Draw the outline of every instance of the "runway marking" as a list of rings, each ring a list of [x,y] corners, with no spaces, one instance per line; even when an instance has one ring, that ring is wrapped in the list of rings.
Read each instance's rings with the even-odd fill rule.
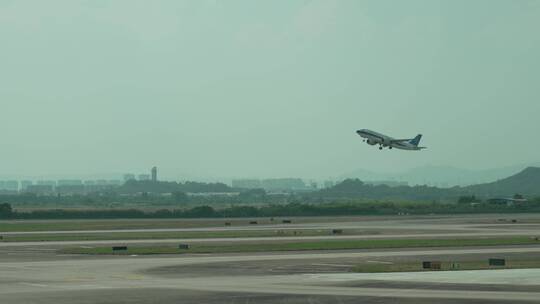
[[[338,264],[333,264],[319,263],[315,263],[310,265],[317,266],[322,266],[339,267],[351,267],[354,265]]]
[[[48,287],[48,285],[44,284],[31,283],[27,282],[20,282],[19,284],[28,286],[37,287]]]
[[[67,282],[73,282],[86,281],[95,279],[95,276],[76,276],[72,277],[66,277],[64,280]]]
[[[27,248],[28,250],[37,251],[54,251],[57,249],[51,248],[36,248],[31,247]]]
[[[134,274],[127,274],[123,275],[111,275],[110,277],[115,279],[132,280],[141,280],[145,279],[145,277],[144,275]]]
[[[383,261],[369,260],[365,262],[370,263],[386,264],[394,264],[393,262]]]
[[[108,289],[113,288],[115,287],[99,285],[95,284],[79,284],[81,285],[76,285],[76,287],[90,289]]]

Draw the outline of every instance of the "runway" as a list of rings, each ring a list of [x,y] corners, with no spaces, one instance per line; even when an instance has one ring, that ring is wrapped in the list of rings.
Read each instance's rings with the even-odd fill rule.
[[[70,235],[75,234],[83,236],[88,234],[105,235],[112,233],[117,234],[188,232],[200,232],[204,233],[223,232],[275,231],[299,231],[298,236],[230,237],[214,237],[164,238],[104,240],[47,241],[0,242],[0,247],[55,246],[80,246],[118,244],[162,244],[183,242],[196,243],[231,242],[297,241],[302,240],[318,241],[323,240],[351,240],[384,239],[431,238],[503,237],[521,236],[540,237],[540,218],[532,217],[531,223],[501,223],[496,221],[493,215],[482,218],[476,218],[471,216],[434,218],[424,217],[417,219],[397,218],[363,221],[351,221],[347,218],[343,221],[339,219],[333,222],[264,225],[246,225],[234,227],[161,228],[132,229],[72,230],[18,231],[0,232],[2,236],[55,235]],[[301,235],[301,231],[330,231],[334,229],[353,231],[352,235]],[[519,218],[523,219],[523,215],[511,215]]]
[[[187,257],[171,257],[153,258],[139,257],[95,259],[10,263],[0,263],[1,280],[0,295],[2,299],[19,299],[44,292],[62,292],[86,290],[115,289],[145,289],[192,290],[210,292],[259,293],[271,294],[378,297],[391,298],[417,298],[438,299],[528,301],[534,302],[540,300],[540,269],[526,270],[513,270],[452,272],[449,277],[448,272],[361,274],[354,273],[267,275],[235,275],[226,277],[222,274],[215,276],[187,277],[180,275],[176,277],[164,276],[148,273],[151,269],[167,267],[179,267],[198,264],[235,263],[293,260],[339,261],[340,259],[375,258],[398,256],[424,256],[477,254],[530,253],[540,253],[540,247],[517,247],[511,248],[461,249],[395,251],[285,254]],[[346,287],[342,283],[369,281],[413,281],[417,283],[463,283],[463,277],[469,282],[481,281],[481,284],[524,284],[533,287],[528,291],[498,291],[407,288],[388,288]],[[516,278],[523,280],[516,282]]]
[[[365,222],[343,221],[250,227],[198,227],[196,231],[268,229],[333,229],[339,227],[343,229],[392,229],[377,235],[349,235],[184,239],[44,242],[0,242],[0,303],[37,303],[41,304],[64,303],[277,303],[436,303],[493,303],[540,302],[540,269],[509,269],[415,272],[357,273],[353,271],[354,265],[361,263],[419,263],[423,260],[458,261],[476,260],[491,257],[540,259],[540,245],[451,248],[409,248],[271,253],[201,254],[139,256],[96,256],[59,254],[56,250],[63,247],[102,244],[133,244],[141,246],[154,243],[207,242],[253,243],[310,240],[428,238],[526,236],[540,235],[537,215],[522,215],[529,223],[516,224],[496,223],[492,216],[470,218],[449,217],[442,220],[434,218],[411,219],[395,219]],[[152,231],[193,231],[192,228],[165,228]],[[121,231],[102,229],[80,233],[105,233]],[[152,229],[133,229],[128,232],[147,232]],[[77,233],[81,231],[58,232],[59,233]],[[405,233],[391,232],[402,229]]]

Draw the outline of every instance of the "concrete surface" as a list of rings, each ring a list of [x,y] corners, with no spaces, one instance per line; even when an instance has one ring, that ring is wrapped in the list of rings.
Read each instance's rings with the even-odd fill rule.
[[[540,245],[521,246],[449,248],[431,249],[427,248],[306,252],[164,256],[93,256],[57,254],[55,249],[82,243],[74,242],[28,242],[24,243],[0,243],[0,303],[241,303],[497,303],[540,302],[540,269],[386,273],[350,273],[351,266],[360,261],[386,262],[390,261],[431,259],[450,260],[495,257],[518,258],[523,257],[540,258]],[[433,237],[449,237],[448,233],[429,232],[430,229],[459,231],[458,235],[471,234],[476,236],[501,235],[528,235],[539,233],[538,226],[533,223],[518,225],[494,223],[494,217],[446,217],[438,224],[439,219],[433,218],[365,222],[361,224],[347,224],[356,227],[405,227],[424,230],[421,234]],[[346,223],[309,223],[314,230],[326,227],[347,227]],[[269,238],[246,238],[242,240],[230,238],[214,241],[263,241]],[[520,217],[534,222],[539,216],[531,215]],[[273,240],[292,240],[288,237]],[[132,241],[143,244],[147,241]]]

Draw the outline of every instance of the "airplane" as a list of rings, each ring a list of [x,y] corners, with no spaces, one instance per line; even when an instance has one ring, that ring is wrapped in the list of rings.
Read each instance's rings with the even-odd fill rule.
[[[366,129],[356,130],[357,134],[363,138],[365,138],[363,141],[370,145],[379,145],[379,150],[383,150],[383,147],[387,147],[390,149],[395,148],[405,150],[421,150],[427,148],[418,146],[420,142],[422,135],[418,134],[415,138],[411,139],[395,139],[391,137]]]

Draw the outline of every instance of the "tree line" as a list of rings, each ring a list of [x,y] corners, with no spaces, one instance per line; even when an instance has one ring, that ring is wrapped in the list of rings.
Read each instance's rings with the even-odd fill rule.
[[[353,199],[408,201],[457,201],[462,197],[475,195],[478,199],[501,198],[507,197],[517,193],[530,197],[540,196],[540,190],[537,186],[540,181],[540,168],[529,168],[520,173],[497,182],[464,187],[440,188],[421,185],[392,187],[385,185],[373,185],[365,183],[357,179],[347,179],[330,188],[308,192],[296,192],[268,195],[264,189],[236,189],[222,183],[148,181],[141,181],[131,180],[118,187],[96,189],[92,193],[88,190],[67,192],[37,194],[33,193],[9,194],[0,195],[0,202],[49,204],[54,203],[61,204],[68,203],[87,204],[96,206],[105,205],[112,202],[125,203],[142,203],[168,205],[191,202],[199,204],[228,203],[285,203],[298,202],[315,203]]]
[[[152,193],[173,193],[177,192],[192,193],[228,193],[236,191],[227,185],[222,183],[207,183],[188,181],[184,182],[150,181],[145,181],[129,180],[124,184],[114,191],[121,194],[128,194],[145,192]]]
[[[163,209],[155,211],[145,211],[138,209],[96,209],[84,210],[58,209],[36,210],[28,212],[19,212],[12,209],[10,204],[6,203],[0,204],[0,218],[5,219],[103,219],[126,218],[219,218],[242,217],[313,216],[376,215],[414,214],[418,215],[427,214],[454,214],[477,213],[507,213],[540,212],[540,199],[536,199],[525,204],[509,206],[505,205],[494,205],[485,203],[469,204],[423,202],[332,202],[316,204],[300,203],[290,203],[281,205],[275,204],[265,205],[258,207],[246,205],[232,206],[225,208],[215,208],[206,205],[183,209]]]

